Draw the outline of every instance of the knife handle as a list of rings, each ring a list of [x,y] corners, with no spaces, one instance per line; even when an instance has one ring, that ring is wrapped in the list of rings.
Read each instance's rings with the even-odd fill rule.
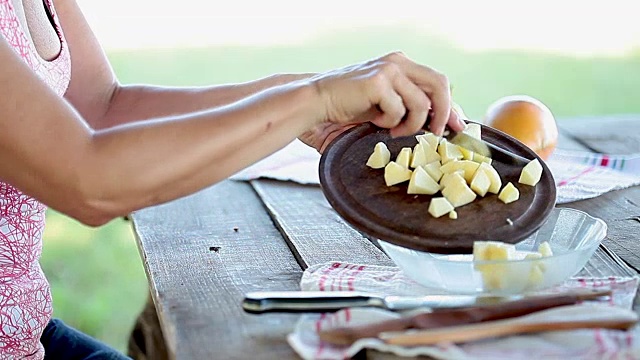
[[[285,312],[289,313],[312,312],[331,312],[350,307],[372,306],[383,307],[384,303],[383,299],[362,292],[334,291],[277,291],[275,292],[251,292],[246,294],[242,304],[244,311],[248,313],[257,314],[272,312]]]

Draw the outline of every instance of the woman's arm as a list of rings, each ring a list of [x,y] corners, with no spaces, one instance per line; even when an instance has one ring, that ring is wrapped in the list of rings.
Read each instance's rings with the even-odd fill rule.
[[[182,116],[161,118],[143,123],[130,124],[97,131],[90,129],[72,106],[55,95],[19,58],[4,39],[0,36],[0,87],[3,91],[0,102],[0,178],[46,204],[87,224],[100,225],[113,218],[143,207],[164,202],[191,193],[223,179],[281,148],[317,122],[324,112],[315,87],[304,82],[276,87],[225,107]]]
[[[55,6],[71,53],[72,65],[72,75],[70,85],[65,96],[87,121],[93,129],[102,129],[135,121],[191,113],[229,104],[268,88],[310,77],[311,74],[280,74],[249,82],[205,87],[164,87],[145,85],[124,85],[119,84],[108,60],[75,0],[55,0]]]

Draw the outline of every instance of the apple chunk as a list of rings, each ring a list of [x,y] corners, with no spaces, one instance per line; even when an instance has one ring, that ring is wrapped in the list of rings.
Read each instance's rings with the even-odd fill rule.
[[[470,183],[470,187],[478,196],[484,197],[486,194],[491,184],[491,182],[486,172],[481,170],[477,170],[474,175]]]
[[[409,168],[412,156],[412,149],[409,147],[405,147],[400,150],[395,162],[402,166],[406,168]]]
[[[430,163],[423,166],[423,167],[426,171],[436,182],[440,181],[443,175],[443,173],[440,169],[441,165],[439,161],[435,161],[435,162]]]
[[[455,207],[459,207],[470,203],[474,201],[477,195],[467,186],[466,182],[451,181],[441,192],[444,197]]]
[[[472,137],[477,139],[481,139],[481,125],[476,123],[468,123],[463,131],[463,133],[464,133]]]
[[[430,195],[434,194],[440,190],[440,186],[427,172],[423,167],[418,167],[412,173],[408,187],[407,194],[425,194]]]
[[[510,182],[501,190],[501,191],[498,197],[499,199],[500,200],[506,204],[508,204],[515,201],[519,199],[519,192],[517,188]]]
[[[490,179],[491,184],[487,192],[494,194],[498,194],[502,186],[502,181],[499,174],[495,168],[490,164],[485,162],[481,162],[478,169],[484,171]]]
[[[443,139],[438,146],[438,152],[441,158],[442,165],[452,161],[459,160],[463,158],[463,154],[462,154],[457,146],[449,142],[445,139]]]
[[[456,161],[451,161],[443,165],[440,169],[443,173],[450,173],[454,172],[458,170],[464,170],[464,178],[467,183],[471,182],[474,175],[478,168],[479,168],[480,164],[472,161],[466,160],[454,160]]]
[[[432,199],[429,206],[428,211],[433,217],[438,218],[453,211],[454,209],[453,205],[444,197],[438,197]]]
[[[392,186],[406,181],[410,179],[412,174],[411,170],[393,161],[390,161],[385,168],[384,178],[387,186]]]
[[[538,159],[536,158],[528,163],[522,170],[519,180],[519,183],[531,186],[534,186],[540,181],[543,169]]]
[[[377,169],[383,168],[389,163],[391,154],[384,142],[379,142],[375,145],[373,153],[370,156],[366,164],[368,166],[372,168]]]

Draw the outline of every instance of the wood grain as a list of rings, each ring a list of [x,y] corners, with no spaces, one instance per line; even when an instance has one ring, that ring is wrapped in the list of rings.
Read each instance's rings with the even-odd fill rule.
[[[163,205],[136,212],[132,217],[152,292],[169,348],[176,359],[246,359],[249,354],[252,359],[297,358],[286,341],[286,335],[292,330],[296,319],[295,315],[258,316],[245,314],[240,305],[245,292],[260,290],[295,290],[299,288],[300,268],[249,184],[233,182],[224,182],[192,196]]]
[[[377,247],[341,219],[339,215],[331,208],[319,187],[269,180],[256,180],[251,183],[261,198],[276,224],[280,229],[303,268],[317,264],[332,261],[345,261],[349,262],[376,265],[393,265],[392,261]]]

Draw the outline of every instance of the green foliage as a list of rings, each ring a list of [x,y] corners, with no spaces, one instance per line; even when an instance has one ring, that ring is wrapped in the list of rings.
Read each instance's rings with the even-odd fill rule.
[[[319,38],[299,46],[249,47],[220,47],[208,49],[174,49],[108,53],[116,72],[123,83],[151,83],[169,85],[201,85],[245,81],[279,72],[315,72],[343,66],[394,50],[401,50],[414,59],[433,66],[447,74],[455,88],[455,99],[473,119],[481,119],[488,105],[500,97],[513,94],[528,94],[545,102],[558,117],[620,113],[640,113],[640,89],[640,52],[621,58],[577,58],[548,54],[512,51],[466,52],[442,41],[419,35],[411,28],[384,28],[380,29],[357,29],[353,32]],[[53,287],[55,315],[84,331],[105,341],[120,349],[124,349],[131,326],[146,297],[147,285],[129,223],[117,220],[100,229],[89,229],[54,212],[49,212],[42,263]]]

